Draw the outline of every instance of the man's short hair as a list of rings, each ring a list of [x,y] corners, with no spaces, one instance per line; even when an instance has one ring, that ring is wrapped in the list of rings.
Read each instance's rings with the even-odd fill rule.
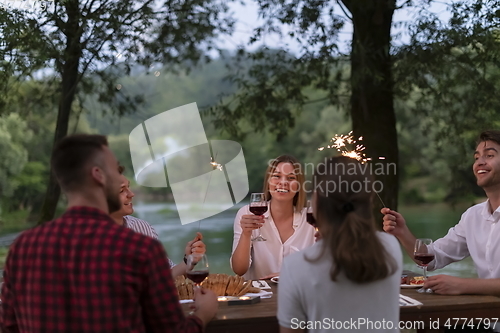
[[[89,162],[98,154],[103,151],[103,147],[108,145],[107,138],[101,135],[75,134],[64,138],[54,147],[51,159],[51,166],[55,176],[62,190],[66,192],[77,190],[86,180],[85,170]]]
[[[479,138],[477,144],[487,141],[492,141],[500,145],[500,131],[496,130],[486,130],[488,131],[483,131],[479,136]]]

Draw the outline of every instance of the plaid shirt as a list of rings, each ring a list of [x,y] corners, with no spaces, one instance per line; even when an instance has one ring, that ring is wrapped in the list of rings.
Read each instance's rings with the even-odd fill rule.
[[[130,215],[128,215],[123,217],[124,222],[124,226],[133,230],[137,232],[153,238],[158,240],[158,235],[156,231],[148,222]],[[175,266],[175,264],[169,257],[168,259],[170,267],[171,268]]]
[[[174,285],[164,249],[158,241],[118,225],[107,215],[101,211],[91,207],[72,207],[60,218],[24,232],[11,246],[4,271],[4,284],[2,288],[2,303],[0,309],[0,325],[2,333],[15,332],[69,332],[73,333],[86,332],[199,332],[203,330],[201,320],[195,316],[185,317],[179,303],[177,291]]]

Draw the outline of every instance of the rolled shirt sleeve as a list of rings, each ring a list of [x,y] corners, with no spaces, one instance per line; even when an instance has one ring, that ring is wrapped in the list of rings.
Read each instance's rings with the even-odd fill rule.
[[[435,241],[431,246],[431,250],[435,255],[435,259],[429,264],[428,269],[429,271],[442,268],[448,265],[448,264],[462,260],[470,255],[467,244],[463,226],[459,222],[456,226],[450,228],[446,236]]]

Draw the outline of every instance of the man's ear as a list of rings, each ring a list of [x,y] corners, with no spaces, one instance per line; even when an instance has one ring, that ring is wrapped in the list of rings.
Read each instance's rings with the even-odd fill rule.
[[[102,169],[97,166],[93,166],[91,169],[91,176],[94,181],[103,186],[106,180],[106,177]]]

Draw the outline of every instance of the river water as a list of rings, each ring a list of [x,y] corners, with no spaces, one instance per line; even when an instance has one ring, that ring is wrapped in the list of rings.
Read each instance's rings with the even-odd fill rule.
[[[157,230],[160,240],[164,245],[170,258],[176,263],[182,260],[185,244],[194,237],[198,229],[204,236],[204,241],[207,247],[207,252],[211,272],[232,274],[229,262],[232,246],[234,217],[238,208],[244,204],[242,203],[231,209],[214,216],[198,222],[182,225],[176,212],[175,203],[152,203],[136,202],[134,215],[149,222]],[[445,235],[449,228],[456,224],[466,207],[461,207],[454,210],[445,205],[427,205],[429,206],[402,207],[400,211],[404,215],[411,230],[415,233],[416,237],[423,237],[435,239]],[[430,275],[437,274],[448,274],[461,277],[475,277],[476,275],[472,260],[468,259],[450,265],[443,269],[430,273]],[[404,258],[404,269],[420,272],[420,270],[405,253]]]

